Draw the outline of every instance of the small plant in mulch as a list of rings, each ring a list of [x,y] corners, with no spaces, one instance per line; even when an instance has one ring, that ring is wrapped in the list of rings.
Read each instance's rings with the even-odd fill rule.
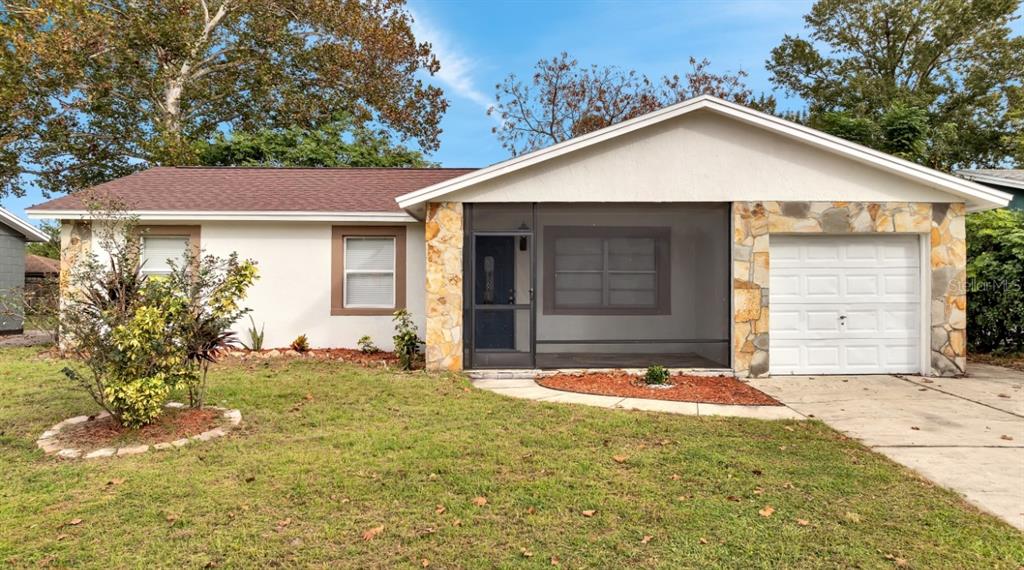
[[[365,354],[375,354],[381,351],[375,344],[372,339],[369,335],[364,335],[357,341],[357,345],[361,351]]]
[[[301,334],[290,344],[290,349],[302,354],[310,351],[310,347],[307,336],[305,334]]]
[[[656,364],[648,367],[645,372],[643,379],[644,382],[649,385],[664,385],[668,384],[669,372],[665,367]]]

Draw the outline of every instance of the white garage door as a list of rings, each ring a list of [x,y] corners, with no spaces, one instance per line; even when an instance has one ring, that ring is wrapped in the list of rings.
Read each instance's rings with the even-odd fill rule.
[[[870,236],[771,236],[770,241],[770,373],[775,374],[824,374],[915,373],[921,370],[920,248],[918,236]]]

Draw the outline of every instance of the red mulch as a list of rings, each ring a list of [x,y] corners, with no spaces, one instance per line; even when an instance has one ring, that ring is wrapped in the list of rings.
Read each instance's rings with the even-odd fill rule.
[[[115,446],[121,446],[129,444],[152,444],[170,441],[199,434],[223,424],[222,411],[211,409],[171,409],[166,410],[154,423],[135,430],[121,427],[110,417],[97,418],[78,424],[63,428],[56,439],[67,447],[84,448]]]
[[[720,404],[745,405],[781,405],[778,401],[733,377],[721,376],[698,376],[682,374],[673,375],[669,378],[670,388],[655,388],[647,386],[641,377],[629,374],[624,371],[592,372],[580,374],[557,374],[539,379],[538,384],[548,388],[573,392],[624,397]]]

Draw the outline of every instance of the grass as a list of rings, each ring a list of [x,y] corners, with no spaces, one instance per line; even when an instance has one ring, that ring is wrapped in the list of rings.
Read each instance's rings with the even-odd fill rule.
[[[174,451],[90,462],[62,462],[37,452],[33,441],[46,428],[69,416],[96,410],[94,404],[59,378],[60,362],[38,358],[36,349],[0,349],[0,566],[195,567],[247,568],[268,566],[371,567],[471,567],[550,567],[554,557],[562,567],[813,567],[1018,568],[1024,561],[1022,534],[817,422],[768,422],[722,418],[708,419],[513,400],[473,389],[459,376],[374,371],[330,362],[286,361],[223,364],[211,375],[211,403],[242,409],[244,428],[228,437]],[[384,526],[372,540],[362,540],[364,531]],[[758,513],[770,504],[775,512],[768,518]]]

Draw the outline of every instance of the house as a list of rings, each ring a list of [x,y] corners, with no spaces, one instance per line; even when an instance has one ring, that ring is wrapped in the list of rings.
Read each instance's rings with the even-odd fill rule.
[[[966,367],[965,213],[1006,206],[1010,194],[905,161],[742,106],[704,96],[479,170],[459,169],[331,169],[155,168],[97,186],[130,206],[148,228],[144,244],[147,271],[159,272],[191,242],[216,255],[236,251],[259,262],[261,277],[247,300],[257,324],[265,324],[267,346],[284,346],[302,332],[319,346],[352,346],[365,333],[386,348],[394,309],[408,307],[425,333],[427,366],[433,369],[669,366],[736,371],[738,375],[886,373],[962,374]],[[87,212],[78,196],[65,196],[30,209],[30,216],[61,220],[64,254],[94,247]]]
[[[962,177],[979,183],[1012,195],[1013,197],[1008,207],[1012,209],[1024,210],[1024,169],[977,169],[971,170],[958,171],[957,174]]]
[[[60,264],[59,260],[32,254],[25,254],[24,276],[26,289],[30,290],[41,286],[46,283],[54,280],[58,278],[60,273]]]
[[[0,208],[0,296],[20,295],[25,285],[25,243],[47,241],[47,236],[30,224],[22,220],[6,209]],[[3,309],[0,313],[0,334],[17,334],[23,332],[23,318]]]

